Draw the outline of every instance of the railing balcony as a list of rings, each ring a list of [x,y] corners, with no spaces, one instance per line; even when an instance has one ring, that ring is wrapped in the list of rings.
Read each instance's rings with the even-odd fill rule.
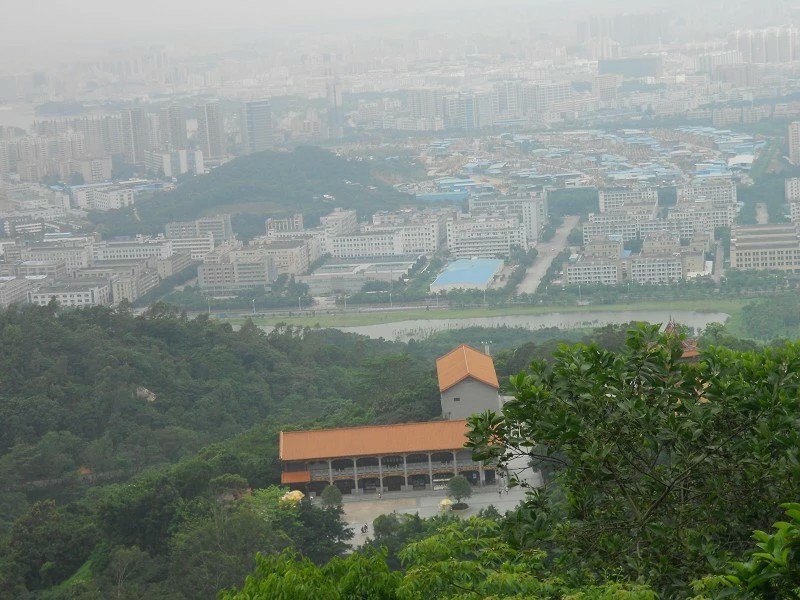
[[[379,477],[380,473],[378,465],[359,466],[357,472],[359,478]],[[382,473],[384,477],[404,475],[404,468],[402,464],[382,465]],[[415,462],[407,464],[407,472],[410,474],[429,473],[429,462]],[[328,468],[312,468],[310,472],[312,481],[327,481],[331,473]],[[354,468],[349,468],[333,468],[332,474],[334,479],[354,478]],[[457,470],[478,470],[482,463],[474,461],[458,461]],[[434,472],[445,470],[454,470],[453,462],[445,463],[438,461],[434,461],[430,464]],[[484,467],[488,470],[492,467]]]

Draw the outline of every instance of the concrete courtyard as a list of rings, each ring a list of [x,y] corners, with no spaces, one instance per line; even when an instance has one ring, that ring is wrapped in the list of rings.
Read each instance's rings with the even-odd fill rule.
[[[386,492],[379,498],[375,494],[351,496],[346,494],[343,499],[344,519],[354,532],[354,537],[350,542],[352,547],[357,547],[363,544],[368,537],[372,537],[372,522],[378,516],[394,512],[409,514],[417,513],[424,518],[439,514],[439,502],[447,496],[447,490],[433,491],[426,490],[414,492]],[[488,485],[482,488],[474,487],[472,496],[466,501],[470,507],[459,516],[469,517],[477,514],[483,509],[493,506],[501,513],[514,509],[524,500],[527,490],[521,487],[511,488],[507,492],[504,483],[497,485]],[[542,486],[539,473],[533,472],[526,478],[526,482],[536,487]],[[361,528],[365,525],[369,526],[366,534],[361,534]]]

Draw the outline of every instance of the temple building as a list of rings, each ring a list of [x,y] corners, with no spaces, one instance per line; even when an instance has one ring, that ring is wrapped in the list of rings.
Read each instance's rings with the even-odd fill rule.
[[[500,409],[499,384],[491,357],[463,344],[436,361],[442,409],[442,420],[426,422],[302,431],[284,431],[280,433],[279,457],[283,464],[282,483],[291,487],[318,494],[328,485],[335,485],[345,494],[351,494],[445,488],[450,478],[457,474],[465,476],[474,486],[492,485],[496,480],[495,469],[472,460],[471,451],[465,448],[467,425],[466,418],[475,413]]]

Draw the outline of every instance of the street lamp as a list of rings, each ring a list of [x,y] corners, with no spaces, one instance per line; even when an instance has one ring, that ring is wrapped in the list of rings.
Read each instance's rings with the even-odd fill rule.
[[[253,298],[252,301],[252,312],[254,316],[256,313],[255,302],[255,298]]]

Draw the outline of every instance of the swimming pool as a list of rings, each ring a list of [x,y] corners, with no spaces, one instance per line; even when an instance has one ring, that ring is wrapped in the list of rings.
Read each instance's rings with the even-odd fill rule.
[[[494,277],[503,267],[503,261],[499,259],[459,259],[449,263],[430,286],[432,292],[447,291],[457,289],[485,289],[491,282]]]

